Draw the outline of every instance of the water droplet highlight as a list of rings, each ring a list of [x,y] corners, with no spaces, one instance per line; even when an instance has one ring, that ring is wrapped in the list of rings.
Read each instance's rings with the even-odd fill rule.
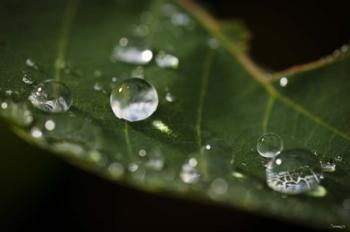
[[[59,81],[53,80],[50,80],[43,82],[36,86],[33,90],[28,98],[32,105],[37,108],[43,111],[53,113],[60,113],[68,111],[72,104],[72,98],[71,93],[69,89],[66,85]]]
[[[267,133],[260,137],[257,142],[257,152],[262,156],[266,158],[272,158],[278,155],[283,149],[283,142],[281,138],[277,134],[271,133]]]
[[[280,86],[282,87],[286,87],[288,85],[288,81],[287,77],[282,77],[279,82],[280,82]]]
[[[317,159],[310,151],[302,149],[293,149],[284,151],[280,154],[272,159],[268,164],[266,169],[266,173],[267,183],[269,187],[278,192],[289,194],[298,194],[306,192],[314,189],[319,183],[322,178],[321,168]]]
[[[136,78],[132,78],[122,82],[114,88],[111,94],[110,99],[110,103],[112,110],[117,118],[126,120],[131,122],[144,120],[151,116],[156,110],[158,105],[158,95],[156,90],[151,84],[146,81],[142,79]]]
[[[336,163],[332,160],[321,160],[320,162],[321,168],[323,172],[334,172],[336,169]]]

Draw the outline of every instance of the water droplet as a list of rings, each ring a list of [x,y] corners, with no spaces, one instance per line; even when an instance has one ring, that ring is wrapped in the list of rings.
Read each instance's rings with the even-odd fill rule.
[[[162,153],[159,151],[153,151],[147,156],[147,160],[145,164],[145,168],[146,167],[153,170],[158,171],[162,170],[164,166],[164,159]]]
[[[117,178],[121,177],[124,173],[124,169],[123,165],[117,162],[114,162],[109,165],[108,170],[110,174],[112,177]]]
[[[282,151],[283,147],[283,142],[281,138],[277,135],[273,133],[267,133],[260,137],[257,142],[257,152],[262,156],[268,158],[272,158],[279,154]]]
[[[209,191],[209,195],[214,198],[215,198],[226,193],[228,189],[228,185],[225,179],[221,178],[217,178],[210,184]]]
[[[95,70],[94,72],[94,76],[97,77],[101,77],[102,75],[102,71],[100,70]]]
[[[96,82],[97,83],[94,83],[93,89],[96,91],[102,91],[103,89],[102,85],[100,83]]]
[[[22,78],[22,81],[27,85],[31,85],[35,82],[34,81],[29,74],[24,74]]]
[[[137,171],[139,167],[138,164],[134,163],[130,163],[128,166],[128,170],[131,172],[136,172]]]
[[[33,127],[31,130],[31,133],[32,137],[37,138],[41,138],[43,134],[41,130],[38,128],[37,127]]]
[[[122,119],[133,122],[134,121],[138,121],[146,119],[152,115],[156,111],[158,104],[158,96],[157,92],[153,86],[145,80],[137,78],[133,78],[122,82],[114,88],[111,94],[110,99],[110,104],[113,111],[116,117]]]
[[[319,183],[322,178],[321,168],[317,159],[310,151],[302,149],[292,149],[283,152],[277,156],[272,159],[268,164],[266,170],[267,183],[269,187],[276,191],[283,193],[290,194],[297,194],[309,191],[315,188]]]
[[[175,100],[174,96],[169,92],[167,92],[165,98],[166,101],[171,103],[172,102]]]
[[[169,128],[169,126],[165,124],[165,123],[160,120],[156,120],[152,121],[152,126],[161,132],[166,134],[170,135],[174,132]]]
[[[5,91],[6,95],[11,96],[12,96],[14,92],[11,90],[9,89]]]
[[[119,61],[132,64],[137,64],[142,65],[147,64],[151,61],[153,57],[153,53],[144,42],[142,38],[135,37],[133,38],[128,39],[124,37],[120,39],[119,44],[114,47],[111,57],[112,62]]]
[[[84,148],[81,144],[69,141],[56,141],[58,142],[53,142],[51,145],[53,149],[57,152],[62,153],[67,153],[72,154],[78,157],[81,157],[86,151],[85,146]]]
[[[142,66],[139,66],[135,68],[131,71],[131,77],[135,78],[139,78],[143,79],[144,77],[144,70]]]
[[[55,129],[56,125],[54,121],[50,119],[46,121],[44,125],[46,130],[51,131],[53,131]]]
[[[26,59],[26,62],[25,62],[27,66],[28,67],[36,69],[38,69],[38,67],[34,61],[31,59],[30,58]]]
[[[199,181],[200,175],[198,171],[196,165],[197,167],[198,162],[195,158],[191,158],[183,164],[182,167],[180,174],[180,177],[184,183],[191,184],[197,183]]]
[[[243,179],[247,177],[243,174],[239,172],[235,171],[233,171],[232,174],[233,177],[239,179]]]
[[[179,60],[176,56],[169,54],[165,53],[164,51],[160,51],[157,55],[155,59],[157,64],[160,68],[171,68],[175,69],[177,68],[179,64]]]
[[[43,111],[48,112],[55,113],[59,113],[68,111],[72,104],[72,98],[71,93],[69,89],[66,85],[59,81],[53,80],[49,80],[44,82],[43,82],[36,86],[33,90],[28,98],[33,105],[35,107]]]
[[[320,162],[322,171],[325,172],[334,172],[336,169],[336,163],[332,160],[321,160]]]
[[[286,87],[288,85],[288,81],[287,77],[282,77],[279,82],[280,82],[280,86],[282,87]]]
[[[114,83],[117,82],[118,78],[116,77],[112,77],[111,81]]]
[[[191,21],[189,16],[187,14],[180,12],[176,12],[171,15],[171,21],[173,25],[178,26],[187,26],[189,25]]]
[[[210,37],[212,38],[210,38],[207,40],[208,46],[212,49],[217,49],[219,47],[219,43],[216,38]]]
[[[343,161],[343,157],[339,155],[335,157],[335,161],[338,162],[342,162]]]
[[[10,120],[16,124],[24,127],[29,125],[33,122],[34,118],[32,113],[29,109],[27,105],[23,103],[16,103],[12,101],[3,101],[1,104],[0,113],[3,117],[9,120]]]
[[[142,149],[141,150],[140,149],[138,153],[140,157],[145,157],[147,154],[146,150]]]

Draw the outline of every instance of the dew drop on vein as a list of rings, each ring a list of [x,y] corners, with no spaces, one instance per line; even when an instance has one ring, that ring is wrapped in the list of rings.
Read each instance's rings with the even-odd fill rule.
[[[110,99],[110,104],[113,112],[117,118],[126,120],[131,122],[144,120],[151,116],[156,110],[158,106],[158,95],[156,90],[151,84],[146,81],[142,79],[136,78],[132,78],[122,82],[114,87],[111,94]]]

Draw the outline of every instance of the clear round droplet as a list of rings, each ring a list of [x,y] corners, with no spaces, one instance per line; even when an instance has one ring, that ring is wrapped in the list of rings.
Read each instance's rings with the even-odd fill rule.
[[[300,149],[292,149],[290,150],[284,151],[280,154],[272,159],[268,164],[266,169],[266,173],[267,183],[269,187],[278,192],[289,194],[298,194],[306,192],[314,189],[319,184],[321,179],[323,178],[320,165],[315,155],[308,150]]]
[[[59,81],[53,80],[49,80],[44,82],[43,82],[36,86],[33,90],[28,98],[32,105],[37,108],[43,111],[53,113],[59,113],[68,111],[72,104],[72,98],[70,89],[63,83]]]
[[[268,158],[272,158],[280,154],[283,149],[283,142],[281,138],[277,135],[273,133],[267,133],[260,137],[257,142],[257,152],[262,156]]]
[[[158,105],[158,95],[156,90],[151,84],[146,81],[142,79],[136,78],[132,78],[118,84],[113,90],[110,97],[110,104],[113,111],[116,117],[120,119],[124,119],[131,122],[144,120],[151,116],[156,110]]]
[[[152,50],[150,50],[142,37],[136,36],[132,36],[128,38],[124,37],[120,39],[118,44],[115,46],[112,52],[111,58],[112,62],[119,61],[132,64],[144,65],[149,63],[152,59],[153,58],[153,54]]]
[[[155,59],[158,66],[158,67],[163,68],[171,68],[175,69],[178,67],[179,63],[179,59],[175,56],[167,53],[163,51],[160,51],[157,55]]]

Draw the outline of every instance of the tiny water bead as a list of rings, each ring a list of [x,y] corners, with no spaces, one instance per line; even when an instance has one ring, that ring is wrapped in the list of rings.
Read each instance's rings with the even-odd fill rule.
[[[269,187],[276,191],[287,194],[298,194],[306,192],[314,189],[319,183],[322,178],[323,178],[320,165],[315,155],[308,150],[300,149],[292,149],[290,150],[284,151],[280,154],[272,159],[268,164],[266,169],[266,173],[267,183]]]
[[[175,56],[167,53],[163,51],[160,51],[157,55],[155,59],[157,64],[160,68],[171,68],[175,69],[178,67],[179,63],[179,59]]]
[[[334,172],[336,169],[336,164],[334,160],[330,159],[326,160],[321,160],[320,163],[321,167],[323,172]]]
[[[33,90],[28,98],[32,105],[37,108],[43,111],[53,113],[59,113],[68,111],[72,104],[72,98],[70,89],[63,83],[59,81],[53,80],[49,80],[44,82],[43,82],[36,86]]]
[[[136,64],[143,65],[147,64],[151,61],[153,57],[153,53],[148,47],[145,43],[142,37],[134,36],[129,38],[124,37],[120,39],[118,44],[117,44],[113,50],[111,57],[112,62],[119,61],[132,64]]]
[[[257,142],[257,152],[262,156],[268,158],[272,158],[278,155],[283,149],[283,142],[281,138],[277,134],[271,133],[267,133],[260,137]]]
[[[197,168],[198,162],[195,158],[191,158],[185,162],[182,166],[180,174],[180,177],[184,183],[189,184],[193,184],[198,182],[200,178],[200,175]]]
[[[156,110],[159,102],[158,97],[157,91],[151,84],[146,81],[142,79],[136,78],[132,78],[122,82],[116,86],[112,91],[110,98],[110,104],[113,112],[117,118],[126,120],[131,122],[144,120],[151,116]]]

